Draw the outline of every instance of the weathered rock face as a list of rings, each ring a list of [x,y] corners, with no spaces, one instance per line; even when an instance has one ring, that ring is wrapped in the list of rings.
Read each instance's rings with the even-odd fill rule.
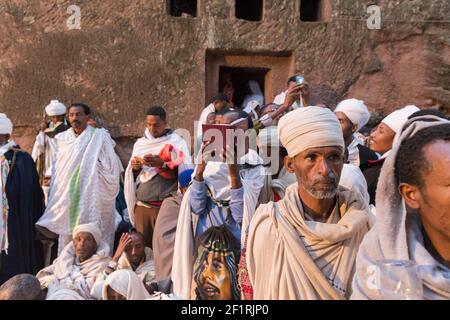
[[[122,159],[127,160],[133,140],[142,134],[145,109],[151,105],[163,105],[168,109],[170,127],[193,130],[193,122],[215,90],[220,65],[240,67],[257,67],[259,62],[267,69],[265,94],[268,101],[284,89],[286,77],[295,72],[302,73],[312,83],[321,83],[333,87],[342,98],[349,96],[364,99],[373,112],[385,113],[407,104],[416,104],[422,107],[440,107],[445,110],[450,109],[450,25],[448,21],[450,2],[445,0],[377,1],[381,8],[382,30],[368,30],[366,23],[366,7],[374,1],[322,0],[323,22],[300,22],[300,0],[265,0],[262,21],[252,22],[235,18],[234,0],[198,0],[197,17],[184,16],[176,17],[168,15],[167,0],[138,0],[126,1],[104,0],[79,1],[47,0],[39,1],[5,0],[0,2],[0,112],[6,112],[15,124],[14,138],[26,149],[30,150],[46,104],[52,99],[59,99],[67,104],[82,101],[92,106],[97,117],[118,141]],[[66,22],[70,16],[66,10],[73,3],[81,8],[81,29],[68,30]],[[211,55],[219,58],[209,65]]]

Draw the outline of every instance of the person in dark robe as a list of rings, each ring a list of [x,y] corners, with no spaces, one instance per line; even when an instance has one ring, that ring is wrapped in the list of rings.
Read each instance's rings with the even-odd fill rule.
[[[35,165],[30,155],[22,150],[11,140],[12,124],[5,114],[0,114],[0,182],[1,186],[0,193],[1,200],[0,237],[0,285],[16,275],[24,273],[35,274],[42,268],[42,249],[40,243],[36,239],[35,224],[44,212],[44,198]]]

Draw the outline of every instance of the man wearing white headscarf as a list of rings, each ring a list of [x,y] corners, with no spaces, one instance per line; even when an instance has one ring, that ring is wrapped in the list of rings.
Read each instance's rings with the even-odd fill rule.
[[[34,162],[29,154],[21,150],[11,138],[13,127],[11,120],[4,114],[0,112],[0,285],[15,275],[23,273],[35,274],[42,266],[42,260],[40,244],[36,240],[36,235],[34,225],[41,216],[44,210],[44,198]]]
[[[58,147],[56,162],[52,167],[53,171],[50,186],[48,204],[44,214],[38,222],[38,226],[43,227],[59,235],[59,253],[72,239],[72,232],[77,225],[89,223],[98,223],[102,232],[103,240],[111,247],[113,246],[115,226],[115,208],[116,198],[119,191],[120,170],[121,166],[120,161],[114,149],[115,144],[107,130],[100,128],[92,128],[88,123],[91,111],[88,105],[76,103],[70,106],[68,110],[68,117],[72,128],[56,136]]]
[[[393,146],[382,167],[377,195],[377,224],[365,237],[357,257],[352,299],[369,299],[373,300],[388,299],[406,300],[417,299],[432,300],[437,299],[450,300],[450,200],[448,196],[450,152],[450,122],[446,119],[432,115],[416,116],[406,122],[402,132],[398,131]],[[383,266],[389,263],[396,266],[404,278],[400,279],[395,273],[383,272]],[[406,268],[407,263],[411,265],[409,274]],[[418,278],[414,279],[414,265]]]
[[[393,145],[396,135],[401,129],[404,124],[411,115],[420,110],[417,106],[409,105],[393,112],[383,119],[381,123],[377,127],[371,134],[369,140],[369,146],[371,150],[382,155],[380,159],[375,161],[368,161],[368,168],[362,172],[367,180],[368,190],[370,197],[370,204],[376,205],[376,193],[379,175],[380,175],[381,168]]]
[[[355,259],[360,243],[368,229],[368,207],[359,194],[338,186],[344,159],[344,141],[339,123],[335,116],[329,109],[316,107],[307,107],[294,110],[281,119],[278,126],[280,141],[289,153],[284,162],[288,170],[296,175],[297,183],[288,187],[285,197],[277,203],[269,203],[258,208],[250,225],[245,259],[250,283],[253,289],[253,299],[283,299],[290,300],[345,299],[350,296]]]
[[[41,181],[42,184],[44,175],[56,160],[57,146],[57,142],[55,138],[56,135],[70,129],[65,118],[66,110],[66,106],[57,100],[52,100],[49,105],[46,106],[45,111],[46,115],[50,117],[50,121],[43,124],[34,144],[32,154],[32,159],[36,162]]]
[[[370,113],[363,101],[355,99],[348,99],[339,103],[334,111],[340,123],[343,133],[344,141],[348,151],[348,163],[352,164],[361,169],[362,171],[366,169],[368,165],[368,160],[373,161],[378,159],[377,154],[364,146],[363,136],[358,133],[361,128],[366,125],[370,117]]]
[[[83,224],[77,226],[73,232],[73,241],[66,246],[56,260],[50,266],[45,268],[38,273],[37,277],[41,283],[42,287],[47,288],[52,294],[47,296],[47,300],[57,299],[54,295],[58,296],[56,291],[63,290],[74,293],[65,293],[64,295],[80,296],[79,300],[84,299],[92,299],[91,292],[93,286],[97,278],[102,276],[102,272],[105,268],[110,260],[109,253],[109,247],[102,239],[102,235],[100,229],[94,224]]]

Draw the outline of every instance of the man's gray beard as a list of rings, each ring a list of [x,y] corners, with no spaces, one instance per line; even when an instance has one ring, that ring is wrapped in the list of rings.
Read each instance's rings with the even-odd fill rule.
[[[336,188],[332,191],[318,191],[311,189],[313,188],[304,187],[305,190],[313,197],[317,199],[321,199],[321,200],[325,199],[329,199],[334,198],[337,194],[338,188]]]
[[[313,197],[313,198],[318,199],[329,199],[333,198],[337,195],[338,191],[338,183],[336,183],[336,187],[332,190],[323,191],[319,191],[315,190],[313,186],[314,184],[310,186],[304,183],[301,183],[303,189]],[[331,171],[328,177],[330,179],[334,179],[335,182],[339,182],[337,178]]]
[[[8,142],[7,140],[6,142],[0,143],[0,147],[1,147],[5,146]]]

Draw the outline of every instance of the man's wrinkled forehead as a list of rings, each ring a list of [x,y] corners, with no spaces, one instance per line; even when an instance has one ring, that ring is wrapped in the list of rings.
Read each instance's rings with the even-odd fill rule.
[[[342,156],[344,151],[341,146],[322,146],[320,147],[315,147],[309,148],[303,151],[297,155],[296,156],[302,155],[304,156],[310,154],[324,155],[324,156],[329,154],[332,153],[338,153]]]

